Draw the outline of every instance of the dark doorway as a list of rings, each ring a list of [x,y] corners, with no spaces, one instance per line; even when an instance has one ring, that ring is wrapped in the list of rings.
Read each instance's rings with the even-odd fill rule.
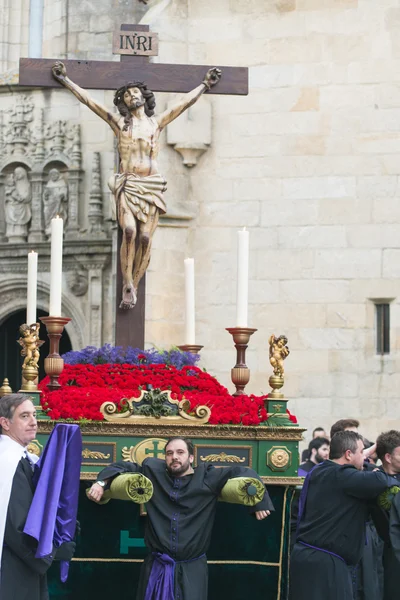
[[[6,376],[9,380],[9,384],[14,392],[19,390],[21,386],[21,371],[23,360],[20,353],[21,348],[17,341],[20,337],[19,330],[20,325],[26,322],[26,310],[21,310],[12,314],[4,321],[0,327],[0,386]],[[42,323],[40,331],[40,338],[45,342],[40,349],[39,374],[39,381],[45,376],[44,367],[44,358],[49,354],[49,342],[45,327]],[[72,350],[71,342],[65,329],[60,341],[60,355]],[[37,316],[39,322],[39,317],[48,316],[48,313],[38,309]]]

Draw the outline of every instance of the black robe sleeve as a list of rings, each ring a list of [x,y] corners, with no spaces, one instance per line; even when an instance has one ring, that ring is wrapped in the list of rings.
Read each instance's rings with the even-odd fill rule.
[[[23,533],[23,531],[32,500],[33,494],[30,488],[23,470],[19,465],[15,474],[8,508],[4,538],[4,544],[33,571],[41,575],[45,574],[50,566],[54,558],[53,554],[43,558],[35,558],[37,543],[33,538]]]
[[[388,488],[399,483],[393,478],[380,471],[360,471],[350,467],[343,470],[343,478],[342,483],[344,492],[351,496],[362,499],[373,499]]]
[[[206,481],[208,486],[218,495],[229,479],[240,477],[249,477],[257,479],[263,483],[258,474],[253,470],[247,467],[236,466],[216,468],[210,465],[206,475]],[[264,510],[275,511],[274,507],[268,493],[267,489],[265,489],[264,497],[262,501],[252,507],[249,507],[249,512],[252,514],[258,511]]]
[[[125,473],[137,473],[141,472],[140,466],[135,463],[131,462],[122,461],[118,461],[109,465],[99,472],[96,481],[104,481],[108,482],[105,489],[108,489],[110,485],[112,480],[119,475]]]
[[[389,531],[391,546],[396,558],[399,562],[399,569],[400,567],[400,492],[395,495],[392,504],[390,512],[390,520]]]

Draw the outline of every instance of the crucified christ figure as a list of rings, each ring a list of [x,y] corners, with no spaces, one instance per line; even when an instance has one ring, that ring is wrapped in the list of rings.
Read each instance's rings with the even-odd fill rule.
[[[123,234],[120,256],[123,281],[123,290],[120,308],[129,309],[136,305],[138,285],[148,266],[150,258],[152,239],[158,223],[160,213],[164,214],[167,210],[162,194],[166,189],[166,182],[159,172],[157,162],[160,134],[164,128],[198,100],[201,95],[217,83],[222,75],[220,69],[214,68],[207,72],[203,82],[164,112],[154,116],[155,101],[154,94],[141,82],[129,83],[117,90],[113,101],[120,114],[115,114],[89,96],[87,92],[68,78],[64,64],[58,61],[52,68],[53,76],[75,95],[79,101],[88,106],[91,110],[108,123],[117,138],[120,163],[119,172],[110,179],[109,186],[114,195],[116,215]]]

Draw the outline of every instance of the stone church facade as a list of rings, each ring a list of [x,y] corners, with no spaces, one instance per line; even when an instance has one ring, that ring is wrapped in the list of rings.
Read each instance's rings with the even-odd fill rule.
[[[26,255],[31,248],[39,252],[38,306],[48,310],[49,284],[49,246],[46,229],[53,210],[61,210],[65,216],[63,313],[72,318],[68,331],[73,348],[113,341],[115,238],[107,181],[116,164],[113,134],[109,128],[65,90],[20,89],[17,85],[18,56],[53,58],[120,60],[112,54],[112,33],[122,23],[147,23],[160,37],[158,62],[249,66],[250,90],[249,97],[206,96],[163,134],[159,168],[168,181],[167,212],[156,233],[147,281],[146,312],[146,343],[162,347],[183,343],[184,302],[183,259],[193,255],[196,267],[196,342],[203,345],[202,364],[228,386],[235,357],[231,337],[224,329],[235,325],[237,230],[245,226],[250,232],[249,326],[259,329],[251,339],[247,356],[252,375],[248,390],[256,394],[267,392],[269,372],[267,340],[271,333],[287,335],[291,354],[286,362],[288,406],[306,427],[329,426],[336,418],[360,417],[363,432],[372,437],[383,429],[400,427],[400,191],[400,0],[187,0],[98,0],[94,3],[74,0],[2,0],[0,14],[3,25],[0,57],[0,327],[12,313],[25,307]],[[91,91],[96,100],[112,107],[112,92]],[[157,93],[158,111],[166,107],[172,96]]]

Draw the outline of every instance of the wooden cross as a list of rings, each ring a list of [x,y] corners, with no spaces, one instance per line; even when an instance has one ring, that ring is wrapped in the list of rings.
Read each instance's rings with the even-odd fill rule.
[[[153,92],[188,92],[199,85],[208,69],[217,65],[206,66],[194,65],[149,63],[149,53],[143,52],[143,45],[139,50],[132,47],[132,55],[122,54],[119,62],[80,60],[63,60],[70,78],[81,87],[88,89],[111,89],[115,90],[130,81],[144,81]],[[130,346],[144,348],[145,332],[145,277],[140,281],[136,306],[130,310],[119,309],[119,303],[122,291],[122,276],[119,254],[122,238],[122,231],[118,227],[117,276],[115,334],[115,344],[124,347]],[[34,87],[64,87],[52,76],[52,69],[55,59],[20,58],[19,85]],[[248,95],[248,69],[244,67],[219,67],[222,71],[222,79],[208,93],[215,94]],[[149,32],[149,25],[121,25],[121,31]]]

